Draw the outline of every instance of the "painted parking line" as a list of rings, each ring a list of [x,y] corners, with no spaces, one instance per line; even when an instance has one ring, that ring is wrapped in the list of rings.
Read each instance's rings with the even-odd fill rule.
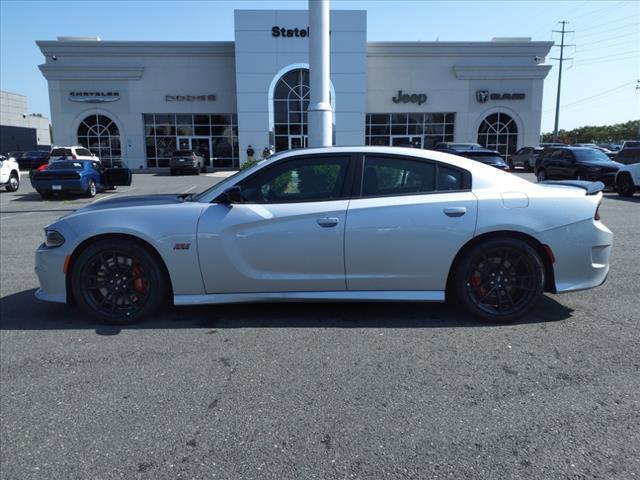
[[[194,185],[192,186],[186,190],[183,191],[182,194],[185,194],[196,188],[196,185]]]
[[[121,190],[115,193],[109,194],[104,196],[100,196],[91,202],[88,203],[94,203],[105,200],[116,195],[123,193],[127,193],[136,189],[135,187],[134,187],[127,190]]]

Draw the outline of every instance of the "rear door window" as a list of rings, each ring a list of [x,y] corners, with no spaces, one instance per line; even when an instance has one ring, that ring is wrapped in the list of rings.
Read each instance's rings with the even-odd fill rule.
[[[92,153],[88,150],[84,148],[77,148],[76,151],[77,155],[83,156],[87,156],[91,157],[92,155]]]
[[[435,189],[435,167],[433,163],[414,160],[387,157],[367,156],[365,160],[362,183],[362,196],[385,196],[433,192]]]

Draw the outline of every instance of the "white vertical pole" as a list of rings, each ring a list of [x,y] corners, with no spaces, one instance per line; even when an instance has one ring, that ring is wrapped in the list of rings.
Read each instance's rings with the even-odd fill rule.
[[[310,27],[309,44],[310,86],[310,103],[308,109],[308,135],[310,147],[332,146],[332,108],[330,102],[330,0],[309,0],[309,23]]]

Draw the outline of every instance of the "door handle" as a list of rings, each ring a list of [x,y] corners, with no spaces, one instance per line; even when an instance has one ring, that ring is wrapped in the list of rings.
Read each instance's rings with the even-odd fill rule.
[[[317,221],[318,225],[324,228],[334,227],[338,224],[339,220],[338,218],[334,217],[324,217],[317,219]]]
[[[449,208],[444,208],[443,211],[447,216],[452,217],[458,217],[463,216],[466,212],[466,208],[464,207],[447,207]]]

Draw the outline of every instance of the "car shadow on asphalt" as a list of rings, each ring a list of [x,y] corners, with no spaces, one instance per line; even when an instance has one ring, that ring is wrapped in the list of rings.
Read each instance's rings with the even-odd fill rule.
[[[640,203],[640,196],[636,195],[629,197],[624,197],[617,194],[612,194],[608,195],[606,194],[605,193],[604,198],[608,200],[614,200],[626,202],[636,203]]]
[[[70,308],[65,305],[42,302],[34,299],[35,288],[10,295],[0,299],[0,330],[48,330],[93,329],[100,335],[117,335],[123,329],[149,329],[214,328],[218,329],[253,328],[440,328],[499,327],[503,325],[479,321],[455,307],[445,304],[413,302],[339,302],[234,304],[187,307],[168,307],[153,317],[131,325],[117,326],[102,325],[87,317],[76,308]],[[573,310],[559,303],[551,296],[546,295],[536,307],[533,313],[509,325],[526,325],[560,321],[571,317]]]

